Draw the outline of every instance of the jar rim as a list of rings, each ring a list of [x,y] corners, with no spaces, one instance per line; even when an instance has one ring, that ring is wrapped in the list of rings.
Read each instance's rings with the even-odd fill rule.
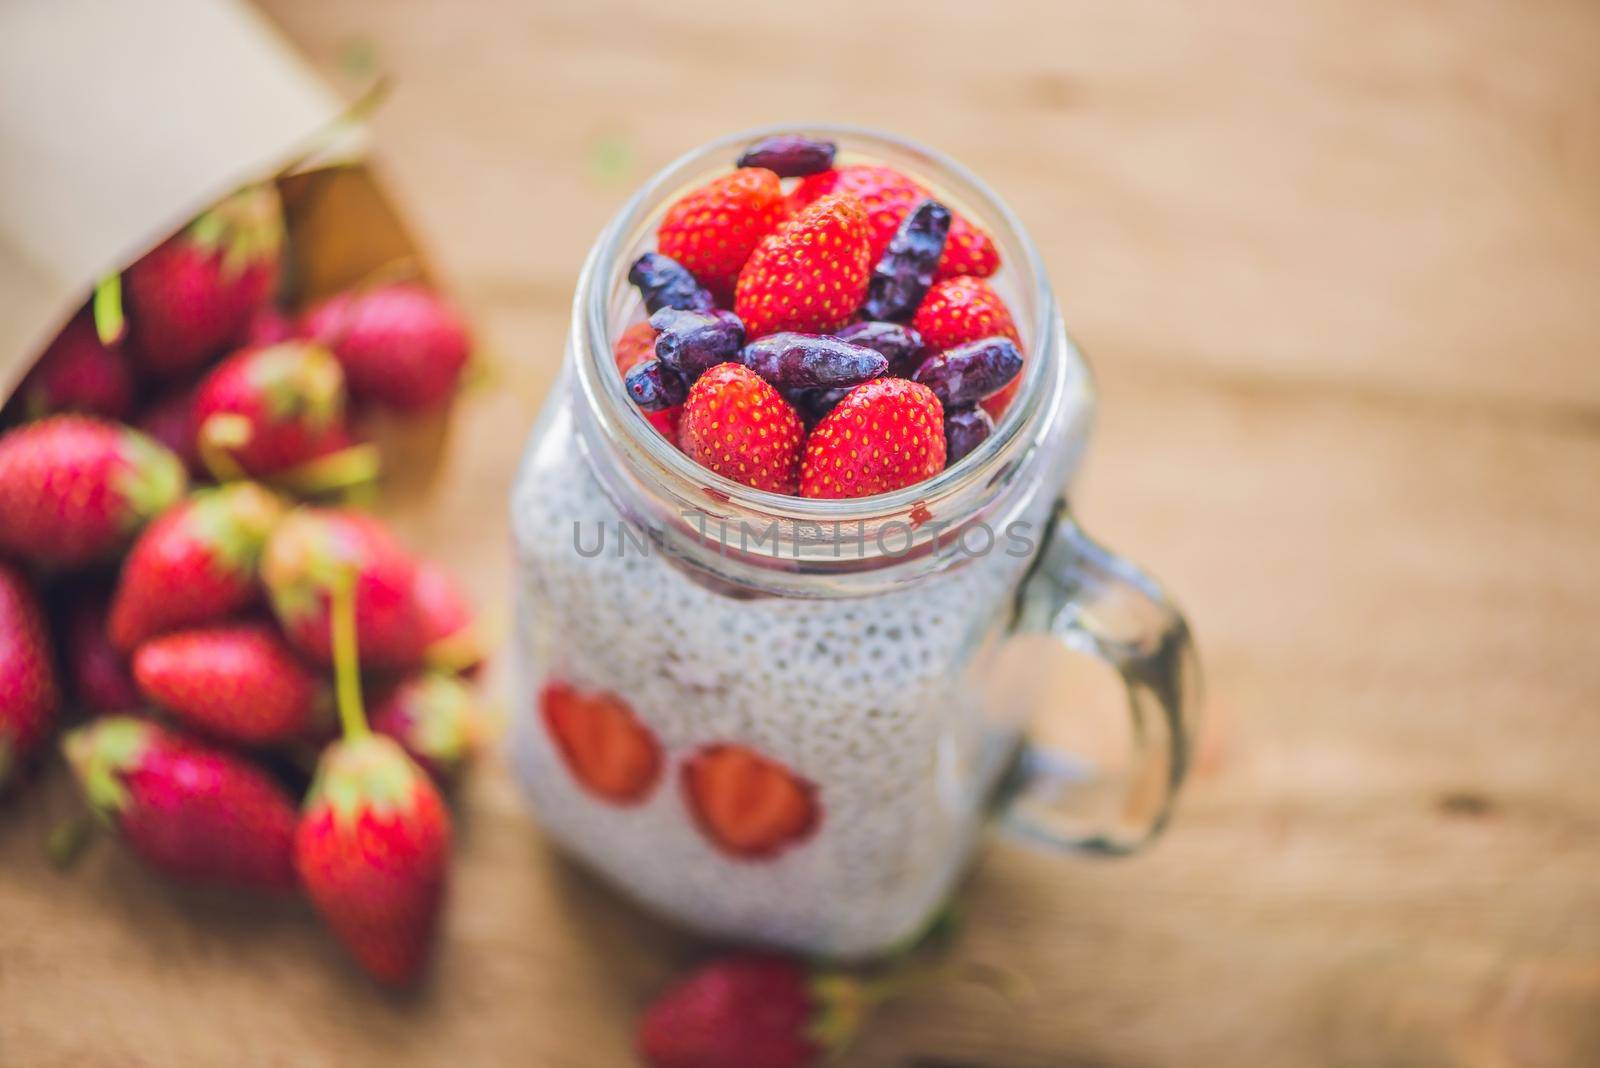
[[[1063,331],[1039,252],[1014,212],[981,179],[955,160],[906,138],[854,125],[785,123],[740,131],[708,142],[675,159],[641,186],[600,233],[580,275],[573,307],[573,355],[585,407],[605,437],[656,482],[674,481],[687,490],[681,497],[697,508],[713,501],[734,513],[796,524],[850,524],[916,514],[937,502],[960,498],[1003,478],[1032,437],[1055,416],[1069,379],[1076,376],[1087,396],[1087,367]],[[746,486],[702,467],[659,433],[628,398],[612,354],[612,325],[629,302],[636,308],[639,300],[625,280],[628,263],[636,254],[645,229],[675,196],[707,178],[710,165],[731,160],[752,141],[779,134],[818,136],[838,141],[842,156],[912,158],[925,168],[912,175],[972,214],[1006,251],[1001,267],[1017,273],[1006,281],[1028,300],[1033,314],[1022,322],[1028,356],[1019,393],[988,439],[970,454],[927,480],[888,493],[852,499],[819,499],[785,495]]]

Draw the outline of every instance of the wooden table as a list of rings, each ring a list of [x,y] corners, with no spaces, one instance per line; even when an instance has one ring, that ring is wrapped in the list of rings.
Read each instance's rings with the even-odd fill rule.
[[[376,125],[391,182],[498,353],[499,377],[464,404],[433,506],[399,517],[414,542],[454,560],[502,625],[508,560],[503,504],[522,436],[557,370],[575,273],[590,240],[635,182],[682,150],[725,131],[782,118],[841,120],[895,129],[951,152],[984,173],[1030,226],[1103,388],[1103,413],[1078,504],[1105,540],[1157,569],[1192,611],[1208,669],[1211,735],[1178,824],[1153,853],[1117,864],[1063,861],[997,841],[973,877],[962,957],[1012,967],[1035,991],[1014,1008],[969,987],[929,990],[885,1011],[846,1065],[1010,1068],[1235,1065],[1561,1066],[1600,1063],[1600,102],[1600,8],[1588,0],[1253,3],[927,3],[901,9],[842,0],[792,5],[552,4],[273,0],[268,9],[329,75],[373,59],[398,82]],[[634,1012],[697,949],[565,865],[530,824],[503,766],[491,765],[470,786],[445,945],[430,988],[396,1000],[359,978],[298,905],[268,910],[164,886],[107,842],[63,875],[41,859],[43,832],[68,807],[59,774],[0,815],[0,1064],[28,1068],[74,1065],[627,1065]]]

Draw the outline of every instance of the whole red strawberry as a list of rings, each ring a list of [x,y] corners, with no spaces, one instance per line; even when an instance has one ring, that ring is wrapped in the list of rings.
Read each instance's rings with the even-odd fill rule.
[[[131,846],[152,866],[177,879],[275,891],[291,891],[296,884],[292,849],[296,812],[290,796],[273,779],[241,757],[191,740],[147,721],[128,716],[110,716],[67,734],[62,747],[89,804],[118,827]]]
[[[429,561],[419,560],[415,564],[414,601],[421,618],[427,661],[430,666],[448,672],[468,672],[483,662],[484,652],[469,603],[453,577],[443,568]]]
[[[324,752],[294,837],[295,868],[320,915],[371,976],[388,985],[404,985],[416,979],[428,960],[446,888],[452,834],[450,817],[434,784],[391,737],[365,734],[333,743]]]
[[[155,375],[171,377],[191,372],[241,338],[255,310],[269,300],[277,282],[283,235],[282,209],[276,190],[268,184],[245,189],[207,211],[182,231],[129,267],[123,276],[123,290],[128,309],[133,349],[143,369]]]
[[[211,738],[248,746],[268,746],[308,736],[319,719],[318,710],[328,708],[328,690],[269,623],[247,622],[216,624],[171,632],[141,644],[133,658],[133,672],[141,692],[152,702],[171,713],[184,724]]]
[[[638,1024],[638,1050],[652,1068],[805,1068],[844,1048],[854,1037],[867,1011],[888,994],[843,973],[816,971],[792,958],[765,952],[736,952],[707,962],[673,984],[650,1005]]]
[[[724,302],[731,295],[742,268],[759,243],[786,217],[787,209],[778,176],[770,170],[751,166],[717,178],[684,196],[668,209],[658,229],[658,250],[688,269],[700,283]]]
[[[482,713],[470,689],[457,678],[442,673],[430,672],[407,679],[397,684],[377,700],[372,715],[371,726],[374,731],[392,738],[438,782],[450,782],[478,755],[485,741],[486,730]]]
[[[869,217],[872,236],[871,262],[876,264],[896,231],[912,209],[931,196],[930,192],[914,180],[892,167],[862,164],[842,167],[808,176],[801,181],[790,197],[791,208],[798,209],[827,194],[849,194],[860,201]],[[994,273],[999,267],[999,254],[989,236],[962,216],[954,214],[945,247],[936,271],[936,279],[964,275],[985,277]]]
[[[253,483],[241,482],[195,492],[189,499],[161,516],[139,536],[124,562],[112,602],[109,627],[112,642],[125,653],[163,630],[220,620],[250,605],[258,597],[257,566],[265,539],[284,511],[276,496]]]
[[[625,376],[630,369],[638,364],[654,358],[654,346],[657,332],[648,321],[632,324],[619,336],[614,347],[614,356],[619,374]],[[660,411],[643,411],[643,415],[663,436],[675,441],[683,407],[679,405]]]
[[[4,788],[44,742],[54,724],[59,710],[59,693],[50,645],[40,606],[23,572],[15,566],[0,560],[0,789]]]
[[[913,317],[912,326],[922,335],[927,352],[936,353],[962,344],[996,336],[1008,337],[1021,349],[1021,339],[1009,310],[988,282],[980,278],[956,277],[936,282],[928,291]],[[1020,387],[1021,375],[1004,388],[979,403],[992,417],[999,418]]]
[[[945,467],[946,451],[942,406],[928,387],[903,379],[884,378],[868,382],[851,390],[813,429],[805,447],[800,492],[802,496],[820,498],[855,498],[884,493],[920,482],[940,472]]]
[[[17,396],[26,417],[35,418],[54,413],[70,411],[116,419],[125,419],[132,404],[134,389],[130,367],[120,345],[105,345],[99,340],[91,315],[80,311],[51,343],[18,388]]]
[[[109,593],[104,591],[86,591],[76,595],[68,606],[62,632],[64,665],[74,698],[89,710],[101,713],[134,711],[143,705],[143,700],[135,684],[126,658],[113,646],[108,633]]]
[[[80,416],[60,415],[24,425],[0,436],[0,550],[42,565],[79,566],[113,556],[152,517],[165,510],[183,494],[187,477],[175,455],[142,433],[120,425]]]
[[[374,517],[348,510],[300,508],[281,521],[268,540],[260,570],[276,615],[293,645],[321,664],[332,663],[329,611],[331,594],[340,583],[353,582],[361,662],[365,667],[407,670],[422,663],[429,637],[415,598],[416,571],[414,561]]]
[[[751,340],[780,330],[830,334],[846,324],[862,302],[875,260],[871,253],[871,234],[866,214],[858,201],[846,195],[821,197],[760,242],[739,275],[734,308]]]
[[[679,444],[685,453],[708,469],[747,486],[782,494],[796,493],[805,433],[800,416],[773,386],[739,363],[725,363],[713,367],[698,379],[685,402],[679,428]]]
[[[344,375],[337,360],[321,345],[296,341],[236,352],[210,372],[197,388],[192,416],[201,457],[221,475],[230,464],[255,477],[286,471],[346,445]]]
[[[351,394],[409,412],[440,406],[451,398],[471,353],[471,340],[461,317],[437,293],[412,283],[395,284],[337,295],[312,308],[300,321],[298,333],[328,347],[342,364]]]

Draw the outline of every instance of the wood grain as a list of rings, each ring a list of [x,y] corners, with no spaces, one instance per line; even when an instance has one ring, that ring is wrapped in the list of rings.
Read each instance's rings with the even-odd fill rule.
[[[502,624],[508,557],[503,504],[522,437],[558,367],[573,279],[589,241],[635,182],[682,150],[731,129],[784,118],[838,120],[897,129],[981,170],[1030,226],[1103,388],[1102,417],[1077,504],[1100,537],[1157,570],[1191,610],[1206,661],[1212,733],[1176,828],[1152,853],[1117,864],[1056,860],[997,840],[973,876],[962,956],[1014,968],[1034,992],[1015,1006],[968,987],[928,991],[888,1009],[845,1064],[934,1068],[1143,1068],[1162,1064],[1559,1066],[1600,1063],[1600,358],[1600,8],[1585,0],[1313,0],[1298,4],[1126,2],[742,5],[549,4],[272,0],[267,9],[329,74],[368,50],[398,80],[377,125],[387,177],[497,352],[498,376],[458,413],[433,499],[398,516],[411,540],[454,561]],[[66,875],[43,863],[39,842],[68,799],[58,774],[0,817],[0,1065],[626,1065],[633,1013],[697,947],[622,903],[561,861],[531,825],[500,766],[472,782],[445,947],[432,985],[408,1000],[378,994],[346,965],[298,906],[262,909],[169,889],[107,842]]]

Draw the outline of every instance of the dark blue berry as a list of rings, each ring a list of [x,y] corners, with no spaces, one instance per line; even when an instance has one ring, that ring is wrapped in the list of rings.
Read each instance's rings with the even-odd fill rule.
[[[798,389],[851,387],[886,374],[888,359],[873,349],[843,341],[831,336],[788,332],[767,335],[745,346],[741,358],[745,366],[774,385],[784,389]]]
[[[652,314],[664,307],[698,311],[710,311],[715,305],[710,293],[698,284],[691,272],[673,259],[657,252],[645,252],[629,269],[628,280],[639,289],[647,310]]]
[[[650,316],[650,323],[658,332],[655,342],[655,353],[658,360],[692,384],[708,369],[717,364],[738,359],[745,340],[744,324],[733,312],[725,310],[693,311],[664,308]]]
[[[931,285],[945,245],[951,222],[950,210],[936,201],[924,200],[913,209],[902,222],[873,271],[861,310],[866,319],[885,320],[907,319],[913,314]]]
[[[782,391],[784,396],[797,410],[808,427],[813,426],[833,410],[838,404],[855,386],[827,389],[821,388],[789,390]]]
[[[913,379],[931,389],[946,410],[974,403],[997,392],[1010,383],[1022,369],[1023,359],[1015,344],[1008,338],[995,336],[951,348],[926,359],[913,375]]]
[[[792,135],[778,135],[761,140],[744,152],[737,161],[736,167],[759,167],[773,171],[780,177],[799,177],[828,170],[833,164],[836,148],[835,143]]]
[[[865,321],[849,325],[837,332],[835,336],[842,340],[877,351],[889,361],[888,375],[892,377],[909,377],[919,364],[923,343],[921,335],[909,326],[899,323],[879,321]]]
[[[646,411],[659,411],[681,404],[687,398],[688,386],[677,373],[663,366],[659,360],[648,360],[635,365],[625,375],[624,384],[630,396],[639,407]]]
[[[992,419],[984,409],[975,405],[946,410],[944,425],[947,449],[946,465],[952,465],[971,452],[991,435],[994,427]]]

